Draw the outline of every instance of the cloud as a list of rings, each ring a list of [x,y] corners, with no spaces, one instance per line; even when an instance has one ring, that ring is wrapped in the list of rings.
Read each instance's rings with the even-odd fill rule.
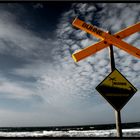
[[[30,90],[29,91],[26,87],[26,89],[22,87],[16,83],[2,82],[0,86],[0,91],[2,96],[2,93],[4,97],[5,96],[8,98],[16,98],[17,99],[18,98],[23,99],[28,97],[32,95],[33,95],[34,92]]]
[[[110,5],[104,4],[97,4],[101,9],[100,11],[96,11],[96,7],[95,9],[96,5],[90,5],[86,3],[83,4],[73,4],[75,5],[72,7],[77,7],[74,9],[75,13],[75,17],[77,13],[76,13],[75,9],[80,12],[79,13],[85,17],[87,16],[86,11],[87,7],[93,7],[94,11],[92,11],[92,13],[96,12],[96,16],[99,17],[98,23],[100,24],[100,27],[104,27],[105,29],[109,29],[114,33],[135,23],[139,21],[138,20],[139,16],[138,15],[139,11],[136,4],[130,5],[132,4],[108,4]],[[72,30],[71,34],[68,35],[70,36],[61,41],[63,42],[63,43],[68,45],[69,44],[69,52],[72,52],[80,48],[84,48],[90,44],[87,43],[91,42],[91,44],[95,42],[95,41],[84,34],[84,32],[79,30]],[[118,68],[119,69],[123,71],[124,70],[126,75],[127,75],[126,71],[124,67],[128,66],[128,64],[134,65],[135,66],[130,68],[132,69],[131,72],[136,73],[135,72],[132,68],[138,68],[138,59],[115,47],[114,50],[116,65]],[[99,62],[93,65],[95,66],[94,70],[96,70],[96,68],[100,68],[101,69],[98,69],[99,74],[102,67],[107,67],[105,66],[109,64],[109,58],[107,50],[106,52],[107,48],[96,54],[86,59],[88,60],[81,60],[83,61],[80,63],[79,61],[79,64],[77,63],[78,66],[83,62],[85,62],[85,65],[90,65],[85,61],[89,61],[91,59],[92,59],[92,63],[97,62]],[[136,47],[139,47],[138,42],[139,42],[138,37],[139,39],[139,34],[137,33],[125,39],[125,41],[132,44],[137,45]],[[69,39],[66,39],[70,37],[74,34],[75,36],[76,37],[71,40],[75,40],[75,44],[72,45],[68,43],[67,40]],[[71,18],[73,17],[66,15],[68,16],[65,16],[61,19],[65,20],[65,26],[69,18]],[[124,12],[127,11],[127,15],[123,19]],[[58,33],[62,33],[61,31],[62,29],[58,29]],[[80,33],[82,33],[81,40],[79,40]],[[132,76],[134,76],[135,75],[131,73],[131,80],[132,78],[133,80]],[[63,29],[64,34],[65,34],[66,37],[65,29]],[[71,9],[70,11],[72,11],[69,13],[74,13]],[[109,71],[108,67],[105,71]],[[63,25],[64,21],[61,20]],[[125,61],[126,58],[129,61]],[[105,14],[105,13],[109,13],[110,14]],[[133,17],[134,18],[129,18],[129,17]],[[61,52],[64,53],[64,50]],[[137,12],[135,12],[136,10],[137,8]],[[104,12],[104,16],[102,16],[103,14]],[[74,18],[74,14],[72,15]],[[116,7],[118,8],[113,8]],[[132,9],[134,10],[129,10]],[[63,34],[62,37],[63,39]],[[93,60],[92,58],[93,56]]]
[[[35,34],[24,26],[18,23],[17,15],[3,9],[0,14],[0,56],[8,55],[10,57],[4,63],[13,62],[9,60],[26,60],[19,65],[13,65],[11,69],[5,66],[9,70],[7,71],[1,70],[1,76],[0,95],[5,99],[11,99],[10,101],[6,100],[5,104],[11,102],[24,100],[24,102],[18,109],[14,109],[10,111],[12,115],[12,119],[6,124],[11,124],[13,118],[13,122],[19,121],[16,125],[21,125],[20,120],[24,120],[22,124],[28,125],[26,124],[39,125],[43,124],[49,125],[74,124],[89,123],[93,122],[102,123],[106,121],[113,121],[112,117],[104,118],[105,115],[108,116],[112,114],[112,109],[108,104],[99,94],[94,88],[110,73],[110,62],[107,48],[77,63],[72,60],[71,54],[78,49],[84,48],[98,41],[96,38],[89,35],[83,31],[74,29],[71,24],[72,20],[77,16],[85,21],[93,24],[95,23],[100,27],[105,28],[106,30],[110,29],[114,33],[138,21],[139,19],[139,5],[135,4],[106,4],[74,3],[70,10],[62,14],[56,29],[56,35],[51,38],[43,38]],[[138,59],[115,47],[114,48],[116,67],[134,85],[139,88],[140,84],[139,61]],[[139,47],[139,33],[124,40]],[[5,110],[3,110],[4,114],[1,118],[6,122],[7,118],[3,117],[8,114],[10,107]],[[27,106],[23,109],[21,106],[25,105],[27,102],[31,109],[25,109]],[[25,111],[21,116],[19,113],[19,108],[21,108],[20,112]],[[137,102],[132,105],[137,106],[139,102]],[[127,12],[125,19],[124,17],[124,12]],[[107,109],[107,110],[103,116],[103,112]],[[101,11],[97,11],[99,7]],[[135,18],[129,18],[130,16]]]
[[[0,37],[0,53],[3,54],[7,54],[7,53],[16,57],[20,57],[26,59],[26,58],[31,59],[39,59],[44,58],[46,59],[51,58],[51,54],[49,53],[51,50],[53,46],[52,40],[48,39],[50,38],[44,39],[43,39],[35,35],[34,34],[32,31],[27,29],[23,26],[22,26],[17,22],[15,14],[13,14],[10,12],[6,11],[2,11],[0,14],[1,18],[0,19],[0,30],[1,28]],[[50,46],[51,43],[51,48]],[[47,52],[47,56],[46,54]]]
[[[3,11],[4,14],[1,14],[3,19],[0,25],[2,29],[1,36],[1,43],[2,41],[0,52],[2,56],[8,56],[7,62],[5,66],[9,69],[7,73],[3,70],[1,71],[2,75],[1,78],[4,77],[6,78],[1,79],[2,83],[3,83],[0,88],[1,92],[1,96],[4,102],[1,103],[2,107],[3,108],[8,111],[9,109],[13,110],[12,115],[19,115],[18,111],[22,112],[23,111],[25,112],[32,109],[31,115],[36,109],[42,110],[41,115],[48,116],[46,112],[44,115],[43,111],[45,110],[51,114],[48,120],[51,124],[51,120],[53,117],[55,121],[60,115],[60,122],[57,123],[65,122],[65,123],[69,120],[68,116],[72,115],[72,110],[74,110],[73,113],[77,111],[88,102],[86,101],[82,103],[85,98],[90,98],[90,90],[89,86],[84,78],[84,75],[88,75],[86,71],[90,71],[91,67],[85,67],[85,73],[81,73],[82,77],[79,78],[79,74],[75,71],[81,71],[80,65],[85,66],[81,63],[78,67],[74,64],[68,49],[69,45],[65,44],[64,48],[62,47],[63,51],[63,59],[59,46],[62,46],[62,43],[58,38],[48,39],[43,39],[35,35],[34,35],[32,31],[28,30],[16,22],[14,18],[14,14],[10,13],[11,18],[6,21],[3,15],[10,14]],[[20,60],[24,60],[23,62],[21,61],[20,65],[15,64],[8,68],[8,63],[14,61]],[[69,44],[74,44],[71,38],[66,42]],[[61,116],[67,116],[68,119],[61,118]],[[85,94],[87,87],[89,94]],[[79,117],[78,113],[76,113],[77,118]],[[75,118],[73,114],[72,121]],[[77,80],[72,77],[77,77]],[[20,119],[18,116],[16,119]],[[59,55],[56,54],[56,50],[57,52]],[[57,50],[53,48],[58,48]],[[27,123],[24,121],[25,125]],[[53,122],[54,124],[58,122]],[[68,112],[71,110],[71,113]],[[26,113],[23,115],[26,116]],[[70,67],[68,66],[70,63]],[[43,117],[39,117],[40,119]],[[60,101],[63,100],[63,102]]]
[[[106,30],[110,30],[114,33],[120,30],[138,22],[139,20],[139,9],[137,8],[137,4],[97,4],[101,9],[100,11],[96,11],[96,5],[91,5],[86,3],[84,4],[73,4],[74,9],[70,10],[65,16],[65,13],[60,21],[60,26],[58,26],[57,32],[63,45],[55,50],[56,55],[56,59],[62,67],[64,64],[63,60],[64,56],[70,58],[70,55],[75,51],[90,45],[98,41],[94,38],[92,38],[82,31],[80,30],[71,29],[71,25],[69,25],[69,21],[71,21],[75,16],[81,17],[86,22],[94,23],[94,18],[89,16],[86,12],[87,7],[93,7],[94,11],[93,9],[92,13],[94,16],[94,12],[98,18],[98,25]],[[92,97],[96,97],[97,92],[93,89],[110,73],[110,62],[108,53],[108,49],[105,49],[93,55],[80,62],[76,63],[69,61],[71,60],[66,60],[65,64],[65,68],[70,69],[70,71],[74,70],[72,77],[73,81],[75,81],[75,87],[80,89],[79,97],[83,96],[82,91],[86,92],[85,100],[88,100],[87,96]],[[139,79],[140,81],[139,74],[139,59],[134,57],[119,49],[114,46],[114,51],[116,67],[135,87],[139,89]],[[139,48],[139,34],[137,33],[123,40]],[[124,19],[124,12],[128,12],[127,13]],[[70,38],[74,44],[69,42]],[[63,28],[63,23],[67,29]],[[62,48],[66,46],[64,45],[68,46],[64,49]],[[135,104],[138,105],[138,102]]]
[[[36,3],[38,4],[33,5],[33,8],[38,9],[39,8],[43,8],[43,5],[40,3]]]

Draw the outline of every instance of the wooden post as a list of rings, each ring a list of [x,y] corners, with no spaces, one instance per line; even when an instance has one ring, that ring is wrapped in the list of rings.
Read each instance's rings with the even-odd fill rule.
[[[116,110],[115,111],[116,125],[117,132],[117,136],[121,138],[122,137],[122,133],[121,122],[121,112]],[[110,56],[111,66],[111,70],[112,72],[115,68],[115,62],[113,49],[113,45],[110,45],[109,49],[110,51]],[[112,33],[110,32],[109,32],[110,34]]]

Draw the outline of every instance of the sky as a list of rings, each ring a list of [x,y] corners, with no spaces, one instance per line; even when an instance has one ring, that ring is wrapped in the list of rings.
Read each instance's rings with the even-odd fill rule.
[[[80,30],[73,28],[72,23],[75,17],[78,17],[84,21],[102,28],[107,31],[110,30],[112,34],[140,21],[140,3],[91,3],[57,2],[45,2],[41,3],[35,2],[21,3],[0,3],[0,127],[7,126],[11,127],[18,126],[49,126],[84,125],[104,124],[115,123],[115,115],[114,110],[110,104],[95,90],[96,86],[106,78],[111,73],[108,51],[108,47],[77,63],[73,61],[71,54],[77,50],[84,48],[99,41],[99,39]],[[114,46],[114,52],[116,67],[138,90],[135,94],[121,111],[122,122],[140,122],[140,110],[139,112],[140,98],[139,92],[140,86],[140,60],[133,56]],[[138,48],[140,48],[140,33],[136,33],[124,39],[124,40]]]

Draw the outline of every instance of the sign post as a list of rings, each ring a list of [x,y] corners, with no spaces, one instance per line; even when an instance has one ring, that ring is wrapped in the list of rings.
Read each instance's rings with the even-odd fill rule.
[[[116,110],[115,111],[116,122],[117,136],[121,138],[122,137],[122,133],[121,120],[121,112]]]
[[[121,118],[121,113],[120,111],[124,106],[136,92],[138,90],[118,71],[115,67],[115,62],[113,50],[113,45],[114,45],[119,48],[136,57],[140,58],[140,49],[137,48],[121,40],[124,38],[136,32],[140,31],[140,22],[125,29],[113,35],[112,36],[110,32],[106,32],[92,25],[86,23],[77,18],[73,21],[72,25],[83,30],[92,35],[96,36],[96,37],[101,39],[101,41],[88,47],[73,54],[72,53],[72,58],[73,58],[75,62],[77,62],[101,50],[109,46],[110,53],[111,72],[96,88],[96,89],[112,106],[115,110],[116,122],[117,135],[118,137],[122,137]]]
[[[122,133],[121,120],[121,114],[120,110],[115,110],[115,116],[116,122],[117,136],[121,138],[122,137]],[[113,49],[113,45],[111,45],[109,46],[110,56],[111,69],[112,73],[115,69],[115,62]],[[112,33],[110,32],[109,32],[110,34]]]

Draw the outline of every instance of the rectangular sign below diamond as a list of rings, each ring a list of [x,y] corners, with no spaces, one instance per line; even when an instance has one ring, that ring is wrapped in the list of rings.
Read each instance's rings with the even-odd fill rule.
[[[96,88],[96,89],[109,103],[113,106],[115,110],[121,110],[130,99],[136,92],[137,90],[123,75],[116,69],[108,75]]]

